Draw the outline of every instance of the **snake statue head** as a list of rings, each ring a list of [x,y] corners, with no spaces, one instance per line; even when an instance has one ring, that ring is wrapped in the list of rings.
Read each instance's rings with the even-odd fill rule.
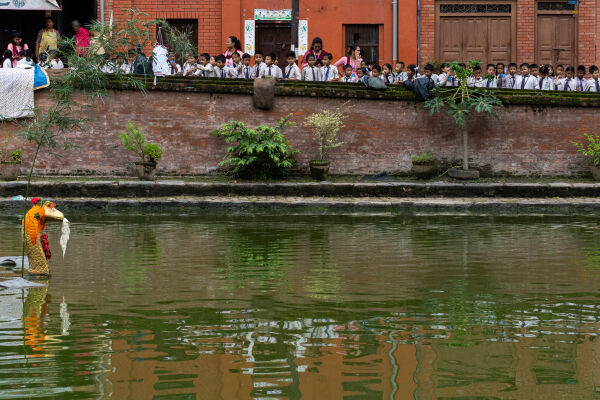
[[[49,264],[48,261],[51,256],[47,235],[41,234],[47,221],[63,221],[64,217],[63,213],[56,209],[56,205],[50,201],[38,198],[32,200],[33,207],[27,213],[23,222],[22,238],[25,246],[25,252],[29,261],[29,274],[42,277],[50,276]]]

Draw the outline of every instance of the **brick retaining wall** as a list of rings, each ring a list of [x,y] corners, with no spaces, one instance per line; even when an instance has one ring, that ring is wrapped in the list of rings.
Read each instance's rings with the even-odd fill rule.
[[[142,126],[149,140],[159,143],[164,148],[164,159],[159,164],[159,175],[197,175],[215,172],[226,150],[224,141],[211,135],[212,130],[232,119],[242,120],[253,126],[263,123],[273,124],[290,112],[299,126],[288,128],[286,133],[292,144],[300,149],[297,168],[306,171],[309,160],[317,156],[311,133],[302,127],[302,122],[309,113],[340,107],[347,99],[330,97],[332,85],[311,91],[317,86],[278,84],[277,92],[286,96],[276,96],[274,110],[265,112],[252,107],[251,87],[246,84],[223,86],[208,82],[218,89],[194,88],[186,80],[178,86],[174,82],[170,89],[150,91],[146,95],[133,90],[112,90],[104,103],[91,110],[92,121],[85,130],[72,132],[69,136],[77,148],[58,152],[63,156],[60,160],[48,154],[41,155],[36,170],[38,174],[73,174],[118,175],[133,174],[133,156],[122,149],[118,136],[129,120]],[[476,114],[469,123],[471,156],[474,166],[482,168],[485,174],[546,175],[567,175],[580,174],[587,171],[585,159],[576,153],[571,141],[580,139],[584,132],[600,134],[600,114],[597,106],[600,96],[595,95],[565,98],[538,95],[538,103],[582,104],[580,106],[516,105],[512,103],[531,101],[520,92],[499,111],[500,120]],[[345,144],[331,153],[332,174],[370,174],[382,171],[409,171],[411,166],[410,155],[429,151],[447,163],[461,158],[461,134],[446,114],[430,116],[421,103],[413,100],[412,94],[396,88],[383,92],[366,92],[361,88],[347,88],[332,91],[351,100],[346,106],[346,126],[340,133]],[[47,91],[36,92],[36,105],[43,108],[49,101]],[[34,148],[23,142],[25,168]],[[382,97],[382,99],[351,98],[352,97]]]

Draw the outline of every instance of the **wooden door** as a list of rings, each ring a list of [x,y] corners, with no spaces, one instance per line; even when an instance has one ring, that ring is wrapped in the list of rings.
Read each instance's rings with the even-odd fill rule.
[[[442,0],[437,3],[436,12],[436,56],[441,62],[454,61],[459,61],[467,63],[471,60],[479,60],[482,64],[502,62],[507,63],[512,61],[515,50],[515,19],[513,3],[509,2],[488,3],[454,2],[447,0]]]
[[[264,23],[262,24],[256,23],[256,43],[255,48],[265,54],[274,53],[279,57],[279,65],[283,70],[287,64],[286,61],[286,53],[290,51],[292,42],[291,33],[291,23]]]
[[[576,20],[574,15],[564,14],[544,14],[541,9],[537,14],[536,37],[536,62],[543,64],[550,63],[554,65],[562,64],[566,66],[571,65],[576,65]]]

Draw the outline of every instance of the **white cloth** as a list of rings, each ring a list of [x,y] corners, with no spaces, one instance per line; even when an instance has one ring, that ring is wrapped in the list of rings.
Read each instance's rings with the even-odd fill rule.
[[[285,79],[301,80],[301,72],[299,68],[296,64],[291,64],[293,65],[288,65],[285,67],[284,78]]]
[[[213,78],[218,76],[215,72],[215,68],[212,64],[208,63],[206,65],[198,64],[198,69],[194,75],[199,76],[207,78]]]
[[[21,118],[33,116],[34,98],[34,69],[6,68],[0,69],[0,118]]]
[[[12,68],[12,62],[10,58],[6,58],[8,59],[5,59],[3,63],[2,68]]]
[[[354,83],[358,82],[358,80],[355,76],[351,75],[350,77],[343,76],[340,80],[340,82],[345,83]]]
[[[592,78],[591,78],[586,81],[585,91],[592,92],[600,92],[600,79],[597,81]]]
[[[246,66],[242,65],[242,69],[239,75],[238,74],[238,78],[245,79],[253,79],[256,77],[254,72],[254,68],[250,66]]]
[[[52,59],[50,62],[50,69],[64,69],[64,65],[62,61],[59,59]]]
[[[315,67],[306,66],[302,71],[302,80],[305,81],[322,81],[321,72],[319,68],[320,67],[314,66]]]
[[[266,63],[263,63],[260,72],[259,77],[270,76],[276,78],[282,79],[283,75],[281,69],[276,65],[267,66]]]
[[[168,64],[168,52],[167,48],[161,45],[157,45],[153,51],[153,67],[154,75],[159,77],[169,75],[171,70]]]
[[[577,77],[575,79],[574,77],[575,85],[575,90],[578,91],[585,91],[586,85],[587,80],[585,78],[581,79]]]
[[[331,66],[331,65],[327,67],[323,66],[321,68],[321,76],[324,82],[325,81],[329,81],[333,80],[337,81],[339,78],[339,72],[337,68],[338,67]]]
[[[530,75],[525,76],[521,75],[517,77],[516,85],[515,89],[532,90],[534,90],[539,89],[538,84],[538,80],[534,76]]]
[[[544,91],[550,91],[555,90],[554,78],[546,76],[548,77],[542,78],[538,78],[538,84],[540,89]]]

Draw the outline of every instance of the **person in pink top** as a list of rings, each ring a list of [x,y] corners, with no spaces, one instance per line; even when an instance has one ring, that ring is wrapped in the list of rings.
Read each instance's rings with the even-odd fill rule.
[[[76,51],[78,55],[83,55],[89,46],[90,44],[90,35],[88,30],[83,27],[79,21],[74,20],[71,25],[75,32],[75,36],[74,41],[75,41]]]
[[[343,57],[333,64],[336,68],[340,66],[344,67],[346,65],[351,65],[353,69],[353,75],[356,73],[357,69],[361,67],[362,59],[360,55],[361,50],[359,46],[354,45],[347,48],[347,56]]]
[[[227,48],[223,54],[225,56],[226,60],[225,66],[229,67],[233,67],[233,63],[232,56],[233,53],[237,53],[242,57],[244,53],[241,49],[241,43],[239,39],[235,36],[229,36],[227,39],[225,44]]]
[[[24,50],[28,50],[28,45],[23,43],[22,36],[20,32],[14,32],[12,36],[12,42],[8,45],[7,50],[10,50],[12,54],[12,58],[13,68],[16,67],[17,63],[20,58],[19,53]]]
[[[302,66],[305,67],[308,65],[307,57],[310,53],[315,56],[316,62],[315,66],[319,67],[323,65],[322,60],[323,56],[328,53],[323,50],[323,43],[321,38],[315,37],[312,42],[310,50],[305,53],[303,57]]]

